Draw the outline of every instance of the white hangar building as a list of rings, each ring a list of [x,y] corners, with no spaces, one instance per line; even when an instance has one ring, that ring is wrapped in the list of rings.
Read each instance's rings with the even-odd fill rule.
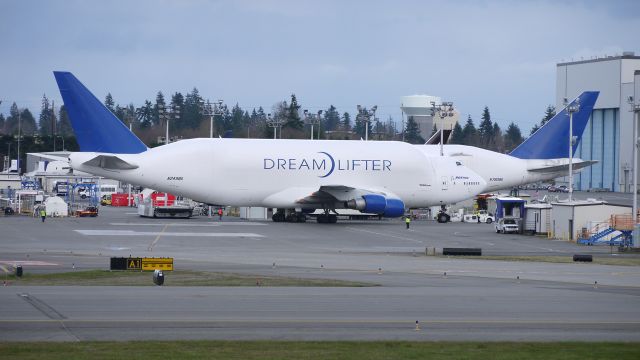
[[[574,178],[574,190],[605,189],[618,192],[632,192],[633,166],[632,162],[633,146],[633,115],[629,101],[631,96],[636,104],[640,102],[640,57],[631,52],[625,52],[620,56],[608,56],[601,58],[557,64],[556,109],[562,109],[564,98],[572,100],[585,90],[601,91],[575,155],[584,160],[598,160],[598,163],[583,170]]]

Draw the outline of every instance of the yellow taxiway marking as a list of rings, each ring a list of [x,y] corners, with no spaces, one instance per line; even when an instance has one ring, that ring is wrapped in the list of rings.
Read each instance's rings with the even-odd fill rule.
[[[162,234],[163,233],[165,232],[169,225],[165,225],[161,231],[156,237],[153,242],[149,245],[148,250],[148,251],[152,252],[155,245],[156,245],[160,238]]]

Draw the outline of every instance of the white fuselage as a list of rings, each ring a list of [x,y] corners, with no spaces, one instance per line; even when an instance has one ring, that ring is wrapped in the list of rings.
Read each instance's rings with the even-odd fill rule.
[[[528,171],[532,169],[542,168],[568,164],[568,159],[521,159],[505,154],[470,146],[462,145],[444,145],[444,155],[460,161],[463,165],[478,174],[485,180],[487,185],[483,192],[487,192],[506,189],[510,189],[520,185],[549,180],[568,174],[566,171],[546,172],[540,172]],[[440,149],[439,145],[420,145],[424,152],[431,156],[435,156],[439,155]],[[575,158],[575,163],[583,161]]]
[[[381,194],[402,200],[406,207],[422,207],[454,203],[474,196],[486,189],[486,183],[482,177],[450,157],[433,156],[422,147],[394,141],[337,141],[238,139],[190,139],[151,149],[139,154],[111,154],[138,168],[129,170],[110,170],[82,164],[101,154],[97,153],[73,153],[70,157],[71,166],[75,169],[184,196],[207,203],[240,206],[257,206],[287,208],[300,208],[299,200],[311,195],[323,186],[334,187],[342,186]]]

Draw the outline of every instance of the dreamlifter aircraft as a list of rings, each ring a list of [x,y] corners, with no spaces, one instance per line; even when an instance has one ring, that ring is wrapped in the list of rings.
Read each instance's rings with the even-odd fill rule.
[[[449,156],[440,156],[432,147],[392,141],[269,140],[263,139],[189,139],[149,149],[83,85],[70,72],[53,72],[62,96],[81,150],[68,156],[73,169],[188,197],[205,203],[238,206],[260,206],[280,209],[273,216],[274,221],[305,221],[305,212],[315,209],[324,209],[324,215],[318,216],[318,222],[336,222],[335,210],[347,208],[389,217],[403,216],[405,209],[450,204],[472,197],[488,189],[493,178],[502,177],[500,184],[506,187],[557,177],[565,167],[563,159],[547,160],[531,160],[536,153],[530,146],[540,146],[535,134],[516,150],[526,154],[519,158],[471,147],[450,151],[454,147],[444,146]],[[586,98],[579,113],[574,114],[575,123],[583,112],[588,116]],[[562,130],[545,131],[557,141]]]

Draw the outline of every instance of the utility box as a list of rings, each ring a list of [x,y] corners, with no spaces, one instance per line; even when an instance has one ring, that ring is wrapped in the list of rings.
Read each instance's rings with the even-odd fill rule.
[[[17,277],[22,277],[23,275],[23,269],[21,265],[17,265],[15,271],[16,278]]]

